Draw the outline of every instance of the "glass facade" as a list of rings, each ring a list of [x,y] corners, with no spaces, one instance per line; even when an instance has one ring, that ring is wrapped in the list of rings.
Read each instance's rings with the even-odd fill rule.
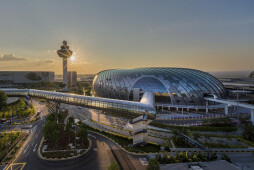
[[[92,108],[105,110],[105,109],[119,112],[123,112],[125,113],[129,112],[137,114],[145,114],[143,113],[151,114],[155,114],[155,110],[153,106],[151,105],[138,102],[127,101],[123,100],[107,99],[109,98],[93,97],[80,95],[72,94],[68,94],[57,92],[53,92],[40,90],[26,89],[0,89],[0,90],[5,91],[8,96],[28,96],[42,98],[50,100],[55,101],[77,105],[80,105]]]
[[[139,88],[140,98],[144,92],[149,91],[154,92],[155,98],[155,103],[161,103],[177,105],[192,105],[196,106],[205,105],[204,94],[208,94],[208,93],[217,95],[220,98],[226,98],[226,90],[223,84],[217,79],[211,75],[207,73],[198,70],[183,68],[139,68],[135,69],[120,69],[106,70],[101,72],[96,75],[93,84],[93,88],[95,95],[101,97],[118,99],[129,100],[133,100],[133,90]]]

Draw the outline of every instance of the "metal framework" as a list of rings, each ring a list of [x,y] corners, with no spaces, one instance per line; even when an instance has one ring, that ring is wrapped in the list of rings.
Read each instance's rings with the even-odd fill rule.
[[[118,99],[127,100],[134,100],[134,94],[140,93],[141,95],[145,92],[149,91],[154,93],[155,99],[155,104],[160,103],[176,105],[187,106],[205,106],[204,94],[214,94],[221,98],[226,98],[226,90],[223,84],[217,79],[208,73],[197,70],[184,68],[138,68],[134,69],[120,69],[106,70],[99,73],[95,76],[93,84],[93,88],[95,95],[101,97]],[[138,88],[138,92],[134,91]]]
[[[156,113],[153,104],[150,104],[150,102],[143,102],[145,103],[139,102],[129,101],[113,99],[104,98],[87,96],[72,94],[68,94],[64,93],[47,91],[30,89],[0,89],[1,90],[6,92],[7,96],[19,96],[23,97],[28,96],[42,98],[49,100],[56,101],[64,103],[69,103],[69,104],[85,106],[91,108],[107,110],[111,110],[119,112],[128,112],[138,114],[154,114]]]

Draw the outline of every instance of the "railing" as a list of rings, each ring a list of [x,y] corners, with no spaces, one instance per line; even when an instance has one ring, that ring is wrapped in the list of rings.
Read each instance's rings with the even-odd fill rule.
[[[238,115],[244,116],[246,115],[250,115],[250,113],[238,113],[236,114],[231,114],[227,115],[223,114],[207,115],[201,116],[193,116],[177,117],[165,117],[165,115],[161,116],[162,115],[157,115],[156,121],[157,120],[188,120],[190,119],[195,120],[210,119],[217,118],[226,117],[230,117]]]
[[[132,120],[130,123],[134,124],[140,121],[147,121],[147,115],[142,115]]]
[[[184,134],[179,132],[181,138],[185,141],[189,143],[195,147],[200,149],[204,151],[207,151],[208,149],[193,139]]]
[[[147,129],[143,128],[138,128],[140,129],[136,129],[134,130],[133,128],[133,132],[135,135],[139,133],[146,133],[147,131]]]
[[[9,123],[11,123],[11,121],[17,117],[19,116],[17,115],[8,120],[4,123],[0,125],[0,128],[4,126]]]

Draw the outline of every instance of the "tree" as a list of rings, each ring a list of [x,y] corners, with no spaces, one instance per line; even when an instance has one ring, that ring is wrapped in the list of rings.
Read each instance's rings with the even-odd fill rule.
[[[56,115],[55,114],[51,114],[49,115],[48,115],[46,119],[47,119],[47,123],[49,120],[50,122],[54,122],[56,119]]]
[[[55,121],[51,122],[52,121],[48,120],[45,125],[43,129],[43,133],[46,139],[51,143],[55,145],[59,137],[59,126]]]
[[[108,168],[108,170],[120,170],[120,168],[117,162],[115,161],[113,162],[112,162]]]
[[[166,150],[169,151],[170,151],[171,143],[170,145],[169,139],[165,139],[166,146]]]
[[[4,91],[0,91],[0,109],[4,106],[8,105],[7,104],[7,96],[5,92]]]
[[[160,170],[160,165],[159,161],[158,161],[155,159],[151,159],[147,162],[149,162],[149,164],[147,168],[147,170]]]
[[[212,153],[210,160],[213,161],[218,159],[216,158],[218,158],[216,153],[214,153],[216,152]]]
[[[248,126],[244,126],[244,130],[242,134],[243,138],[250,141],[254,142],[254,126],[252,125],[246,125]]]
[[[64,88],[66,85],[65,84],[61,82],[60,84],[59,82],[59,87],[62,88]]]
[[[59,138],[59,130],[58,129],[54,129],[50,136],[50,142],[55,146]]]
[[[84,94],[84,90],[82,86],[83,85],[79,85],[76,91],[77,94],[83,95]]]
[[[223,152],[221,159],[224,160],[228,161],[230,164],[232,162],[230,158],[224,153]]]
[[[74,122],[74,117],[72,116],[71,115],[68,119],[68,124],[69,122],[72,126],[73,125],[75,121]]]
[[[78,138],[79,136],[82,141],[82,146],[84,143],[87,139],[88,134],[85,128],[80,128],[77,134]]]
[[[71,124],[68,122],[66,125],[66,133],[69,139],[69,143],[70,143],[70,139],[71,129]]]

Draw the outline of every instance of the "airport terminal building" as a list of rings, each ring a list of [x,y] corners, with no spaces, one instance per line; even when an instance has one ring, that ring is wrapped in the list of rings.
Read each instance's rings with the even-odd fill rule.
[[[227,94],[224,85],[215,77],[205,72],[197,70],[184,68],[138,68],[134,69],[118,69],[106,70],[98,73],[95,77],[93,83],[93,91],[95,96],[109,98],[134,101],[140,101],[140,100],[145,92],[153,92],[154,96],[156,109],[165,108],[169,110],[177,110],[180,108],[188,110],[191,109],[205,109],[207,104],[204,99],[204,95],[209,94],[215,95],[219,98],[225,99]],[[211,107],[210,103],[208,107]]]
[[[225,85],[227,89],[236,90],[244,90],[246,93],[246,90],[251,92],[252,94],[254,91],[254,71],[252,70],[248,70],[250,71],[227,71],[209,72],[209,74],[210,74],[217,78]]]

